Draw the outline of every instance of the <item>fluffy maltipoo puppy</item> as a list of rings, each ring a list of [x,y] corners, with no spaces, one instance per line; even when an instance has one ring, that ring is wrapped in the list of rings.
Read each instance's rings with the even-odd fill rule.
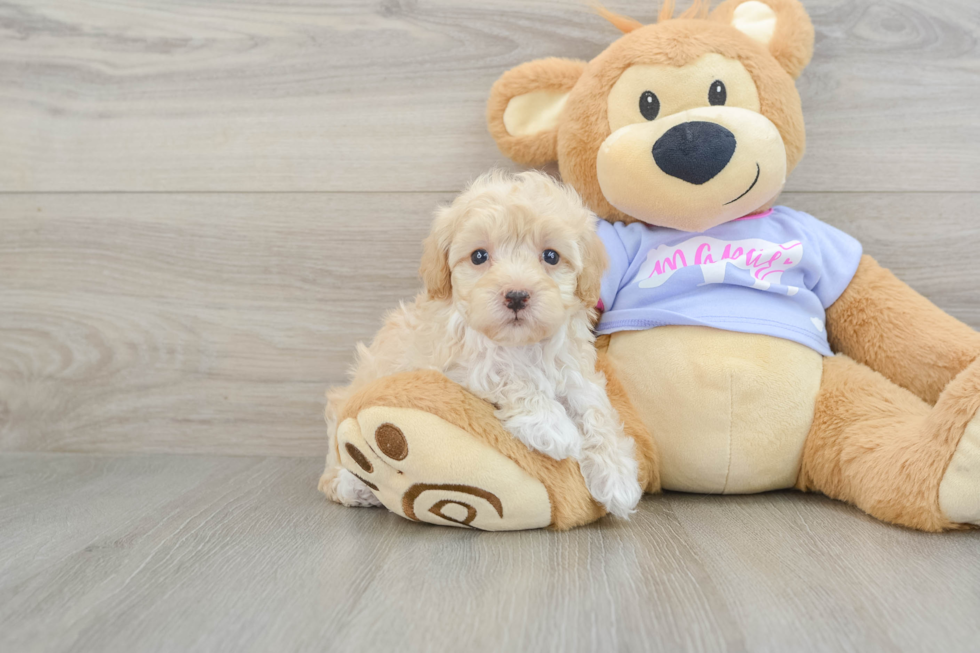
[[[331,499],[346,505],[381,505],[365,484],[338,465],[335,447],[336,414],[348,397],[369,382],[396,372],[435,368],[496,407],[496,415],[511,434],[531,448],[557,459],[577,458],[590,493],[612,514],[626,518],[641,497],[632,440],[624,434],[622,423],[606,396],[604,375],[597,371],[592,324],[607,256],[595,230],[595,219],[574,191],[535,171],[515,175],[493,172],[480,177],[448,207],[439,210],[424,248],[420,272],[426,289],[413,302],[391,312],[370,347],[360,346],[349,386],[329,390],[327,411],[330,451],[320,487]]]

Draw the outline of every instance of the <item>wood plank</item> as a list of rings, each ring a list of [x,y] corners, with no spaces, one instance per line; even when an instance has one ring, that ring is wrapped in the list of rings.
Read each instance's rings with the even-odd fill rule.
[[[416,292],[418,259],[431,212],[442,198],[425,195],[109,195],[10,196],[0,230],[0,333],[0,440],[4,448],[74,450],[213,451],[248,453],[316,453],[323,449],[322,403],[326,386],[343,378],[356,340],[374,335],[385,311]]]
[[[216,0],[194,4],[147,0],[118,3],[71,0],[18,0],[0,5],[0,10],[0,132],[0,191],[163,191],[224,190],[453,191],[491,165],[505,164],[483,125],[485,101],[490,86],[503,70],[544,55],[591,59],[618,35],[583,3],[551,1],[384,0],[373,4],[348,0]],[[980,123],[975,118],[980,99],[980,15],[975,0],[805,0],[817,29],[815,61],[799,82],[809,129],[809,154],[790,181],[791,191],[975,191],[980,177]],[[650,22],[658,9],[652,0],[609,0],[610,8]]]
[[[371,339],[385,311],[415,294],[420,244],[435,206],[452,198],[447,194],[136,194],[8,195],[0,224],[0,449],[36,451],[161,451],[291,455],[314,455],[324,451],[323,390],[330,384],[342,381],[356,341]],[[943,308],[975,327],[980,327],[980,306],[973,281],[980,277],[980,259],[974,255],[980,240],[980,194],[788,194],[782,200],[845,229],[864,241],[866,250]]]
[[[161,455],[125,457],[7,453],[0,456],[0,649],[14,651],[243,651],[336,650],[351,651],[693,651],[972,651],[979,636],[980,532],[928,535],[880,524],[852,508],[821,497],[781,493],[742,497],[708,497],[674,494],[646,498],[629,524],[608,520],[569,532],[479,533],[412,523],[379,509],[347,509],[328,503],[315,491],[320,459],[175,456]]]
[[[980,532],[933,535],[885,525],[857,510],[816,495],[782,493],[732,497],[732,501],[714,501],[698,495],[669,495],[673,516],[683,525],[704,568],[734,620],[744,628],[747,650],[897,651],[932,650],[968,651],[977,649],[977,586],[976,568],[966,572],[970,580],[961,584],[965,560],[976,556]]]

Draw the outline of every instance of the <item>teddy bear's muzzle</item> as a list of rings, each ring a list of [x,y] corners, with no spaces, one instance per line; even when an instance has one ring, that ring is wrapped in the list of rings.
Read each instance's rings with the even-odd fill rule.
[[[641,123],[629,124],[614,131],[600,146],[596,159],[596,176],[605,199],[623,213],[648,224],[692,232],[702,232],[720,224],[752,213],[773,200],[785,183],[787,166],[786,149],[777,126],[758,112],[736,107],[700,107]]]

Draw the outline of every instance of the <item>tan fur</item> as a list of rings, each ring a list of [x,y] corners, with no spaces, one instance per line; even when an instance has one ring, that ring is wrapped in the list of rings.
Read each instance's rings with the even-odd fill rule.
[[[942,391],[950,381],[980,355],[980,333],[942,311],[868,256],[864,256],[856,275],[842,295],[827,311],[827,332],[832,349],[876,370],[895,383],[907,389],[930,404],[934,404]]]
[[[448,254],[445,248],[438,240],[438,234],[430,234],[423,242],[423,252],[420,265],[419,274],[423,282],[427,297],[431,300],[447,300],[451,295],[451,273],[448,263]]]
[[[939,484],[967,425],[980,407],[980,362],[976,362],[958,375],[942,394],[935,407],[889,381],[882,375],[844,356],[825,358],[823,380],[797,486],[801,490],[815,490],[856,505],[878,519],[926,531],[939,531],[962,526],[950,523],[939,508]]]
[[[597,234],[593,233],[583,241],[582,254],[582,272],[579,277],[576,289],[576,294],[586,306],[595,306],[599,301],[603,274],[608,266],[608,257],[603,243]]]
[[[499,296],[510,285],[531,291],[533,307],[525,313],[535,317],[519,335],[531,343],[550,336],[569,310],[596,306],[603,271],[608,265],[604,247],[594,232],[594,219],[583,206],[575,192],[540,173],[528,172],[510,178],[496,171],[483,176],[449,206],[438,211],[429,236],[424,241],[420,272],[426,293],[415,300],[418,307],[425,301],[447,302],[441,308],[448,308],[449,300],[466,303],[470,325],[492,338],[497,338],[502,303]],[[562,258],[557,266],[546,266],[538,259],[545,248],[557,249]],[[482,247],[490,252],[491,264],[475,266],[468,261],[471,254]],[[426,322],[437,322],[436,307],[427,307]]]

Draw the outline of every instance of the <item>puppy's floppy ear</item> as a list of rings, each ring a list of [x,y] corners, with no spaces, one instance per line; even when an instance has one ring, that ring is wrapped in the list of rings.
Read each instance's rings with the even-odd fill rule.
[[[448,250],[441,245],[438,234],[434,231],[423,241],[423,251],[419,273],[423,281],[429,299],[441,300],[448,299],[452,294],[451,277],[451,272],[448,262]]]
[[[562,112],[569,93],[581,76],[586,64],[582,61],[554,58],[546,58],[522,64],[504,73],[492,87],[487,109],[488,127],[500,150],[515,162],[529,166],[539,166],[557,160],[557,134]]]
[[[814,30],[809,17],[799,0],[726,0],[711,13],[712,20],[729,24],[767,49],[789,75],[795,79],[800,75],[812,57],[814,44]]]
[[[594,307],[599,303],[603,275],[608,265],[608,259],[604,244],[595,231],[590,231],[581,242],[583,268],[577,282],[576,294],[588,308]]]

